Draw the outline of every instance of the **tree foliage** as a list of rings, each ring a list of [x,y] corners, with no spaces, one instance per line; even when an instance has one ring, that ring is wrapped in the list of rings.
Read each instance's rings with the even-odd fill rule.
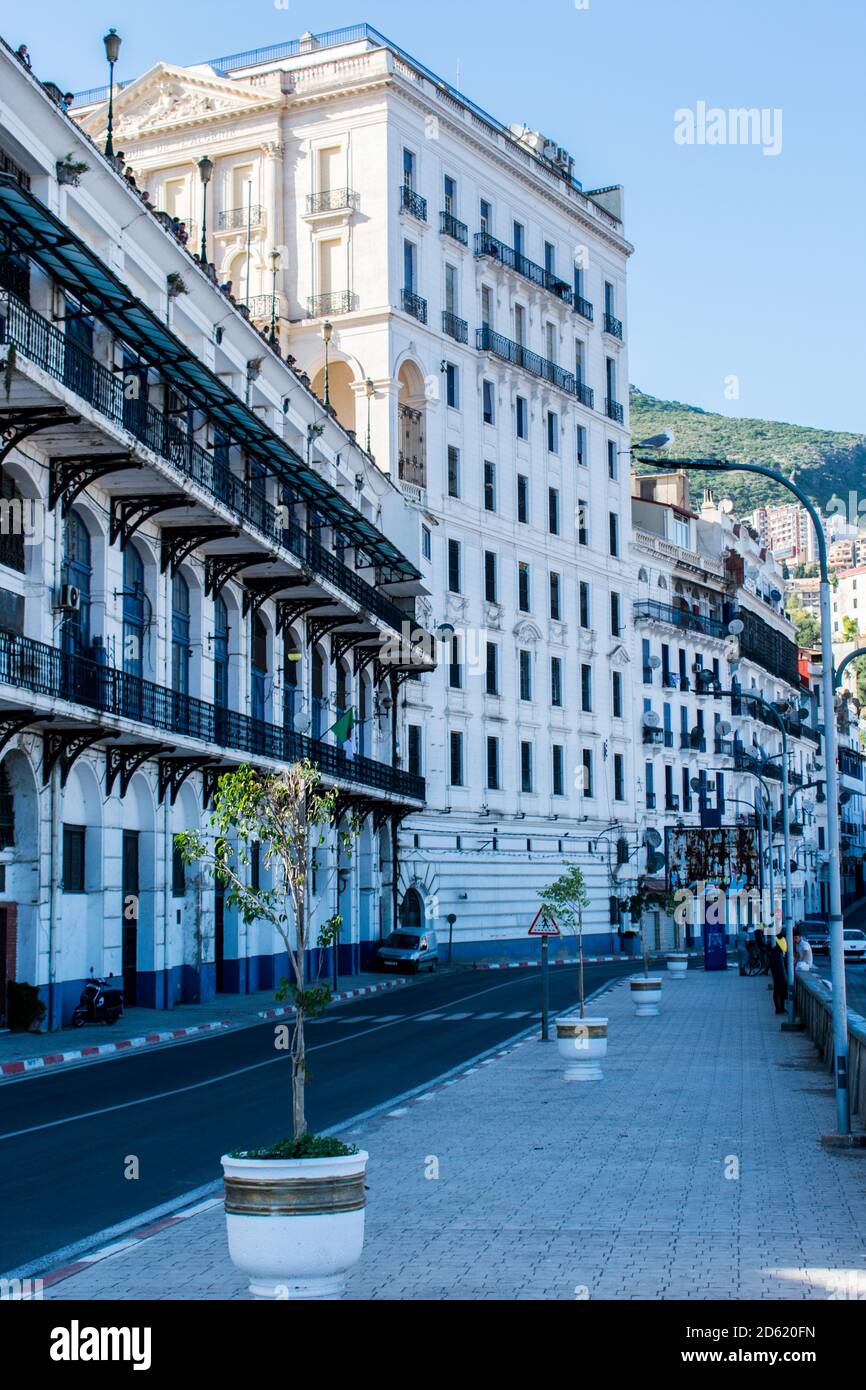
[[[584,1017],[584,982],[582,936],[583,928],[583,909],[590,904],[583,873],[578,866],[572,865],[557,879],[538,893],[543,905],[550,913],[560,927],[564,927],[577,936],[579,957],[579,985],[580,1017]]]

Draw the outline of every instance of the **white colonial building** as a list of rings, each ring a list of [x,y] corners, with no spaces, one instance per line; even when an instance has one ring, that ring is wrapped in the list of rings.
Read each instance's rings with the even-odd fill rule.
[[[282,345],[411,505],[424,585],[423,616],[440,637],[439,669],[400,688],[402,767],[426,780],[426,807],[402,822],[400,903],[404,921],[433,920],[453,941],[453,957],[528,950],[526,931],[538,906],[537,891],[571,861],[589,876],[591,899],[586,925],[595,947],[611,948],[624,881],[637,876],[634,785],[643,764],[634,740],[625,294],[627,255],[620,189],[583,190],[568,152],[537,132],[500,123],[366,25],[184,69],[162,63],[125,86],[115,101],[116,143],[165,219],[177,218],[195,241],[206,211],[207,255],[215,274],[266,331],[274,318]],[[89,93],[74,112],[96,139],[105,133],[104,93]],[[198,165],[204,155],[214,163],[210,183],[202,185]]]
[[[318,851],[310,874],[317,922],[342,915],[341,968],[357,969],[396,918],[399,880],[397,826],[424,805],[424,776],[400,765],[397,751],[403,739],[399,694],[408,660],[430,660],[393,642],[405,624],[416,628],[415,596],[424,593],[417,510],[225,294],[42,84],[0,43],[3,101],[0,129],[0,451],[3,511],[0,562],[0,1001],[11,979],[39,986],[52,1028],[66,1021],[89,972],[122,974],[127,999],[158,1008],[273,985],[286,970],[279,940],[265,923],[246,926],[208,877],[183,865],[172,839],[180,830],[206,825],[217,776],[245,761],[270,770],[307,755],[362,827],[351,859],[340,858],[333,839]],[[350,707],[357,719],[349,740],[332,727]]]

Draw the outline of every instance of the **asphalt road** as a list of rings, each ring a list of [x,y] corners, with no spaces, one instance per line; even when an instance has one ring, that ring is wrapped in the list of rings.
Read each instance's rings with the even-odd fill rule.
[[[286,1052],[275,1050],[274,1021],[210,1037],[0,1085],[0,1272],[25,1267],[35,1274],[45,1257],[220,1178],[219,1156],[231,1148],[263,1144],[290,1132],[290,1067]],[[525,1029],[540,1008],[540,971],[536,968],[488,972],[454,971],[417,980],[407,988],[336,1007],[308,1026],[307,1119],[312,1131],[330,1128],[430,1080]],[[551,1011],[562,1010],[577,999],[577,969],[570,966],[551,969]],[[639,960],[586,966],[587,993],[611,978],[640,968]],[[126,1178],[131,1158],[138,1159],[138,1178]]]

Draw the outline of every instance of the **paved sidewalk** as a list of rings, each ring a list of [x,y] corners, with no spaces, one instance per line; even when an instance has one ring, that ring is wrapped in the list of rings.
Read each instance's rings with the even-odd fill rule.
[[[822,1150],[819,1136],[834,1126],[831,1084],[806,1036],[780,1032],[764,977],[741,979],[735,970],[711,974],[692,969],[681,984],[665,978],[661,1016],[636,1019],[625,981],[595,999],[589,1012],[608,1015],[610,1042],[603,1083],[566,1084],[555,1042],[543,1044],[534,1037],[348,1132],[370,1152],[367,1238],[362,1261],[350,1278],[348,1295],[355,1299],[813,1299],[866,1297],[866,1155]],[[228,1260],[220,1199],[47,1288],[45,1297],[61,1299],[246,1299],[245,1282]],[[438,1179],[427,1178],[436,1159]]]
[[[291,1006],[275,1005],[274,988],[243,995],[221,995],[205,1003],[180,1005],[171,1010],[157,1010],[135,1007],[126,1010],[117,1024],[110,1027],[98,1024],[41,1033],[15,1032],[0,1034],[0,1079],[71,1063],[79,1064],[130,1049],[181,1041],[190,1036],[256,1023],[265,1018],[284,1016],[292,1011]],[[391,989],[407,983],[405,978],[368,972],[340,978],[338,991],[332,997],[332,1004]]]

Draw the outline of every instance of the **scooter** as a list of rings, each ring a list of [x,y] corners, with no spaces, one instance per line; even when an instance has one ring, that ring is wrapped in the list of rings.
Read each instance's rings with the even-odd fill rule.
[[[92,977],[87,982],[81,994],[79,1003],[72,1015],[72,1026],[78,1028],[86,1024],[103,1022],[107,1025],[114,1025],[123,1013],[123,992],[112,984],[113,976],[109,976],[108,980]]]

